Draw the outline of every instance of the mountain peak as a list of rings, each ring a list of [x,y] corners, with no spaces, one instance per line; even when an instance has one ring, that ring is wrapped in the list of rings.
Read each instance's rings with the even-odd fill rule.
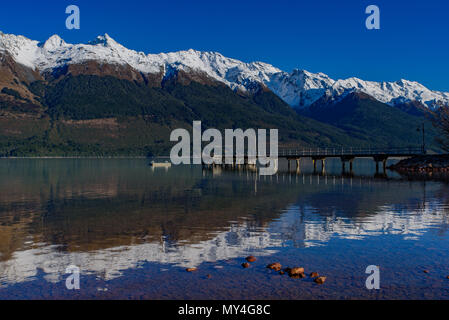
[[[102,45],[105,47],[111,48],[120,47],[124,47],[121,45],[106,33],[104,35],[100,35],[96,37],[96,39],[90,42],[89,43],[89,44],[94,45]]]
[[[56,35],[51,36],[43,45],[42,47],[46,50],[48,51],[52,51],[66,45],[66,43],[62,38],[55,34]]]

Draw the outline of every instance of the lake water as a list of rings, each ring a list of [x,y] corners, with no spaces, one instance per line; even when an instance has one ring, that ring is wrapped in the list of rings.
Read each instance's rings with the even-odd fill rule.
[[[340,161],[328,161],[326,173],[314,173],[309,161],[302,164],[301,172],[287,172],[287,166],[281,163],[280,172],[276,176],[262,177],[251,171],[212,171],[193,166],[184,166],[153,170],[145,159],[5,159],[0,162],[0,299],[79,299],[108,299],[113,298],[138,299],[449,299],[449,184],[443,180],[412,180],[391,172],[387,176],[376,175],[373,160],[356,160],[353,175],[342,174]],[[295,279],[267,269],[266,265],[277,261],[286,267],[304,267],[307,273],[316,272],[327,277],[325,285],[316,285],[311,278]],[[65,289],[66,267],[77,265],[81,271],[80,290],[72,291]],[[368,290],[365,285],[368,265],[380,266],[380,290]],[[256,256],[258,260],[245,270],[241,265],[249,254]],[[185,272],[190,267],[199,268],[196,272]]]

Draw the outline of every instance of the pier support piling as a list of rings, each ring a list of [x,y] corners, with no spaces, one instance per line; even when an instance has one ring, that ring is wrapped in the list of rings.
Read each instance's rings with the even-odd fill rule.
[[[354,156],[343,156],[339,159],[341,159],[342,165],[342,171],[345,172],[346,166],[346,162],[349,162],[350,172],[351,174],[353,170],[353,162],[355,158]]]
[[[314,168],[314,173],[318,172],[317,171],[317,161],[321,161],[321,168],[322,172],[325,171],[325,162],[326,158],[324,157],[312,157],[313,164]]]
[[[386,174],[387,167],[387,163],[388,157],[387,155],[376,155],[378,156],[374,156],[373,158],[376,163],[376,174],[380,173],[379,172],[380,161],[381,163],[382,161],[383,174]]]

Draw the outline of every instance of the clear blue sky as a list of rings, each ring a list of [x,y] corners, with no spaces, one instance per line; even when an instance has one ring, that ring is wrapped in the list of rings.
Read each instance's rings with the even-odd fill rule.
[[[297,68],[326,73],[335,78],[356,76],[366,80],[391,81],[403,78],[418,81],[435,90],[449,91],[449,3],[445,0],[406,1],[383,0],[307,1],[297,0],[255,1],[179,0],[165,1],[137,0],[115,1],[91,0],[56,0],[34,1],[2,1],[0,9],[0,30],[6,33],[22,34],[37,40],[44,40],[53,34],[58,34],[70,43],[86,42],[101,34],[107,33],[125,46],[140,51],[156,53],[193,48],[198,50],[217,51],[227,56],[246,61],[264,61],[287,71]],[[65,30],[65,7],[70,4],[79,5],[81,12],[81,30]],[[365,25],[365,8],[371,4],[379,5],[381,12],[381,30],[366,30]]]

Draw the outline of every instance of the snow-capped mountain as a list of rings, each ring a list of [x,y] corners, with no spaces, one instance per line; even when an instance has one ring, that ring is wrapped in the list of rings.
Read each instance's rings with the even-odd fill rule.
[[[393,105],[416,101],[432,109],[445,105],[449,105],[449,93],[433,91],[417,82],[402,80],[395,82],[380,82],[366,81],[356,78],[352,78],[341,80],[335,80],[322,73],[311,73],[304,70],[295,70],[291,73],[285,72],[271,65],[260,62],[245,63],[235,59],[228,58],[216,52],[203,52],[192,50],[169,53],[147,54],[128,49],[118,43],[108,35],[100,36],[88,44],[69,44],[56,35],[43,42],[31,40],[26,37],[0,33],[0,52],[10,55],[17,63],[44,74],[67,65],[76,65],[91,61],[108,64],[130,67],[139,73],[148,74],[160,74],[164,77],[175,71],[193,72],[202,74],[227,85],[234,90],[248,91],[256,83],[265,85],[287,103],[293,107],[303,108],[309,106],[324,96],[329,96],[333,99],[337,99],[351,92],[357,91],[365,93],[386,104]]]

